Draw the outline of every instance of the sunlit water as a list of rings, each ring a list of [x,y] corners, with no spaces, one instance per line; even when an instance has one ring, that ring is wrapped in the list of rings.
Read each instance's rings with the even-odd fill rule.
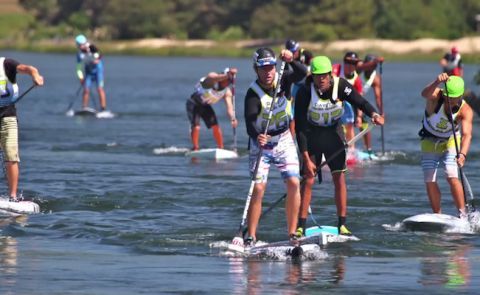
[[[249,59],[197,58],[173,58],[110,56],[105,58],[107,96],[109,108],[119,116],[110,120],[65,117],[67,107],[73,100],[77,109],[81,99],[75,95],[78,86],[75,76],[75,57],[70,55],[36,54],[13,52],[1,52],[25,63],[35,64],[45,78],[45,87],[35,89],[18,104],[21,148],[21,188],[26,196],[35,197],[44,213],[19,219],[3,218],[0,227],[0,294],[91,294],[230,293],[241,294],[296,293],[360,294],[383,293],[476,293],[480,285],[480,240],[477,234],[416,233],[384,230],[383,224],[393,225],[409,216],[430,211],[422,179],[418,135],[424,103],[419,94],[422,88],[436,76],[440,67],[433,63],[384,63],[384,90],[387,119],[385,134],[387,155],[380,162],[352,167],[348,175],[349,203],[348,225],[361,242],[328,244],[323,250],[328,256],[313,261],[295,262],[223,257],[209,247],[210,243],[231,240],[239,225],[249,185],[247,166],[247,139],[243,119],[243,96],[254,77]],[[221,162],[192,161],[184,155],[190,146],[185,102],[198,78],[210,71],[221,70],[227,66],[238,67],[236,108],[241,124],[237,130],[240,158]],[[321,224],[336,225],[332,179],[325,173],[323,184],[315,188],[312,206],[314,217]],[[285,240],[285,216],[281,205],[262,220],[258,235],[265,241]],[[478,148],[479,132],[474,128],[473,143],[465,170],[474,192],[480,191],[480,153]],[[266,207],[282,196],[285,191],[277,171],[272,170],[265,200]],[[215,106],[228,147],[234,141],[222,103]],[[442,176],[444,214],[455,214],[454,206]],[[201,146],[208,147],[215,145],[209,131],[202,127]],[[373,130],[376,151],[380,150],[380,128]],[[32,83],[28,78],[21,78],[20,83],[24,90]],[[472,77],[477,68],[467,65],[466,76]]]

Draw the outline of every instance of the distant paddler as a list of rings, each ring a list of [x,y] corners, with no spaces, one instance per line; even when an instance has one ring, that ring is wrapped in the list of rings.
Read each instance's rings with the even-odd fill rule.
[[[340,121],[344,111],[344,103],[349,102],[353,107],[361,110],[369,116],[374,124],[383,125],[384,119],[367,100],[363,98],[360,94],[346,79],[332,76],[332,65],[330,59],[325,56],[317,56],[311,62],[311,76],[306,79],[306,83],[297,93],[295,110],[296,132],[297,140],[303,161],[303,171],[304,183],[302,189],[302,198],[300,215],[298,223],[297,235],[304,234],[312,193],[315,175],[317,175],[321,184],[321,171],[317,171],[322,162],[322,156],[329,160],[328,165],[331,171],[335,189],[335,201],[337,209],[338,223],[338,230],[340,235],[351,235],[351,231],[346,227],[347,205],[347,189],[345,177],[346,166],[345,135]],[[339,149],[343,152],[338,154]]]
[[[19,165],[20,159],[19,154],[17,117],[15,103],[24,96],[19,93],[18,83],[16,83],[17,73],[30,75],[35,85],[41,86],[44,84],[44,80],[35,66],[23,64],[11,58],[0,57],[0,145],[4,155],[3,160],[5,164],[6,175],[8,183],[9,196],[9,200],[15,202],[21,200],[17,196],[17,192],[19,176]]]
[[[78,50],[76,55],[77,59],[76,73],[79,80],[83,87],[82,109],[87,109],[90,95],[90,88],[92,87],[92,83],[95,82],[96,84],[100,102],[101,111],[105,111],[107,107],[106,101],[106,97],[104,89],[104,64],[102,59],[102,55],[99,50],[94,44],[90,43],[84,35],[78,35],[75,39],[76,45]]]
[[[369,91],[372,90],[374,94],[376,106],[379,111],[381,115],[385,117],[383,104],[382,73],[382,65],[385,58],[371,54],[367,54],[364,59],[363,62],[359,62],[356,67],[358,73],[363,73],[364,82],[363,87],[363,95],[366,96]],[[364,137],[364,141],[366,148],[369,153],[373,153],[372,150],[372,145],[371,134],[369,131]],[[367,117],[360,113],[362,120],[361,130],[368,129],[368,122]],[[382,153],[385,153],[383,131],[383,125],[382,127]],[[378,65],[380,65],[380,72],[377,72]]]
[[[194,92],[186,102],[186,108],[190,124],[190,133],[192,145],[192,150],[199,150],[200,124],[200,119],[202,119],[208,129],[212,129],[217,148],[223,149],[224,147],[222,132],[212,105],[222,100],[225,102],[227,115],[233,128],[236,128],[238,124],[234,111],[232,91],[229,86],[233,83],[237,72],[237,68],[227,68],[222,72],[209,72],[206,76],[201,78],[195,86]]]
[[[472,139],[472,129],[473,111],[469,105],[462,99],[464,94],[464,82],[462,78],[457,76],[450,76],[443,72],[432,82],[425,87],[421,93],[426,100],[422,129],[420,129],[422,158],[421,162],[427,193],[434,213],[441,213],[441,193],[437,181],[437,172],[439,167],[443,166],[447,181],[460,218],[468,218],[465,203],[462,184],[458,177],[459,167],[464,167]],[[460,143],[459,150],[457,155],[455,139]],[[442,83],[446,83],[444,90],[438,86]],[[450,121],[450,115],[453,119],[454,127]],[[454,132],[457,139],[453,137]]]

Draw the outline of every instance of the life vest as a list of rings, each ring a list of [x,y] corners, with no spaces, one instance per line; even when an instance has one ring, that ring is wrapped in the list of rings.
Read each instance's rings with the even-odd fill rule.
[[[15,103],[18,98],[19,94],[19,89],[17,84],[10,81],[7,76],[4,67],[5,57],[1,57],[0,60],[0,107],[3,107]]]
[[[288,129],[291,120],[292,114],[292,109],[291,100],[288,100],[283,94],[277,97],[275,103],[273,107],[272,116],[267,133],[271,135],[276,135]],[[260,99],[261,105],[261,110],[258,116],[257,115],[256,126],[257,130],[264,132],[266,127],[273,98],[269,95],[260,87],[256,81],[250,85],[250,89],[251,89],[257,94]]]
[[[355,85],[355,82],[358,77],[359,77],[357,72],[355,70],[353,73],[353,77],[349,79],[350,78],[347,78],[344,74],[344,77],[347,81],[348,82],[353,86]]]
[[[222,99],[225,95],[228,88],[229,87],[225,87],[225,88],[220,90],[217,82],[212,88],[208,88],[208,89],[203,88],[202,84],[206,78],[207,77],[202,77],[199,81],[195,86],[195,91],[197,95],[198,95],[200,99],[202,104],[206,104],[211,105],[216,103]]]
[[[343,103],[338,97],[339,77],[333,77],[333,89],[331,98],[320,98],[314,86],[314,83],[311,83],[311,95],[307,118],[310,123],[317,126],[331,126],[336,124],[341,118],[344,112]]]
[[[363,86],[363,93],[364,95],[370,90],[376,76],[376,70],[374,70],[371,74],[370,76]]]
[[[426,135],[432,137],[432,135],[440,139],[449,139],[453,135],[452,133],[453,127],[446,112],[444,107],[442,107],[444,103],[443,97],[438,103],[437,107],[431,115],[428,115],[426,110],[422,121],[423,125],[423,130],[427,132]],[[454,122],[460,110],[464,105],[466,101],[462,101],[460,108],[456,112],[452,114]],[[459,128],[458,123],[455,127],[455,133],[458,137],[459,133]]]

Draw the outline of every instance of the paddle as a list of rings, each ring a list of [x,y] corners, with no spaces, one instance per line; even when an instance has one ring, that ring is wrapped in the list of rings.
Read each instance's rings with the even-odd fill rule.
[[[18,103],[22,98],[34,88],[38,85],[34,84],[32,85],[22,94],[13,102],[11,104],[3,106],[4,107],[6,107],[10,105]],[[4,115],[4,113],[8,110],[4,110],[1,114],[0,112],[0,117]]]
[[[81,90],[84,87],[82,86],[84,85],[80,84],[78,89],[77,90],[75,95],[71,100],[67,108],[66,112],[70,112],[68,111],[72,110],[74,104],[77,99],[78,95],[79,95]]]
[[[383,96],[383,74],[382,76],[383,70],[383,62],[380,62],[379,68],[380,78],[380,95],[381,107],[380,111],[383,117],[384,113]],[[381,128],[381,137],[382,151],[382,155],[385,155],[385,149],[384,130],[384,125],[382,125]]]
[[[235,101],[235,90],[236,74],[233,74],[232,81],[231,92],[232,90],[232,99],[233,117],[234,115],[233,120],[236,120]],[[236,131],[236,127],[233,127],[233,149],[236,153],[237,151],[237,140]]]
[[[249,190],[246,201],[243,213],[241,222],[237,233],[232,242],[234,244],[239,245],[243,245],[243,230],[245,226],[246,221],[249,207],[250,203],[253,193],[258,170],[263,150],[261,146],[259,146],[259,151],[257,156]],[[268,132],[269,126],[273,115],[273,111],[278,93],[280,90],[281,85],[281,81],[285,68],[286,63],[284,60],[281,64],[280,72],[279,72],[276,85],[275,90],[270,107],[266,124],[265,129],[263,133],[266,136]]]
[[[339,155],[346,148],[357,141],[361,138],[372,129],[375,125],[369,125],[368,128],[363,130],[355,136],[349,141],[345,143],[344,144],[342,148],[333,153],[331,157],[320,164],[318,170],[320,169],[329,163]],[[288,196],[285,193],[282,197],[277,200],[268,208],[262,212],[260,218],[264,217],[267,214],[275,207],[284,199]],[[311,212],[311,208],[309,205],[308,211],[314,223],[314,224],[318,226],[318,224],[313,217],[312,210]],[[245,227],[243,231],[243,236],[245,235],[248,230],[248,227]],[[301,186],[304,181],[304,179],[302,179],[301,184]]]
[[[457,139],[455,129],[455,123],[453,119],[453,115],[449,97],[448,92],[447,82],[445,80],[445,93],[447,97],[446,102],[449,112],[448,118],[452,127],[452,132],[454,140],[455,147],[456,153],[456,158],[458,159],[460,155],[458,140]],[[472,201],[470,205],[467,202],[465,184],[466,179],[465,175],[461,166],[457,164],[460,173],[460,177],[463,191],[465,205],[468,211],[470,206],[471,206],[472,211],[473,213],[476,209],[473,203],[473,198],[472,196]],[[471,193],[471,188],[468,182],[468,187]]]

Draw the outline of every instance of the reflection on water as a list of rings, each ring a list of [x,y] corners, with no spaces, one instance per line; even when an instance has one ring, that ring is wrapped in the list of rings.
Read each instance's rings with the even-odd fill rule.
[[[15,286],[17,282],[18,258],[19,255],[18,250],[18,243],[16,239],[12,237],[8,236],[0,236],[0,285],[4,293],[1,294],[16,294],[9,291],[4,290]],[[28,220],[28,216],[24,215],[4,218],[0,218],[0,230],[2,231],[11,224],[16,223],[21,226],[25,226]]]
[[[316,287],[326,288],[338,286],[344,279],[346,270],[344,256],[338,256],[336,257],[331,257],[321,261],[288,261],[279,262],[252,260],[241,258],[229,258],[229,273],[233,284],[232,289],[234,294],[264,294],[270,292],[274,288],[277,293],[286,295],[297,294],[301,294],[303,289],[307,290]],[[280,285],[274,286],[272,286],[280,281]]]
[[[425,286],[432,285],[442,285],[448,288],[457,288],[468,287],[470,283],[471,273],[470,265],[467,257],[472,247],[471,245],[459,245],[452,251],[444,252],[442,256],[434,256],[423,258],[421,261],[421,273],[419,283]]]

